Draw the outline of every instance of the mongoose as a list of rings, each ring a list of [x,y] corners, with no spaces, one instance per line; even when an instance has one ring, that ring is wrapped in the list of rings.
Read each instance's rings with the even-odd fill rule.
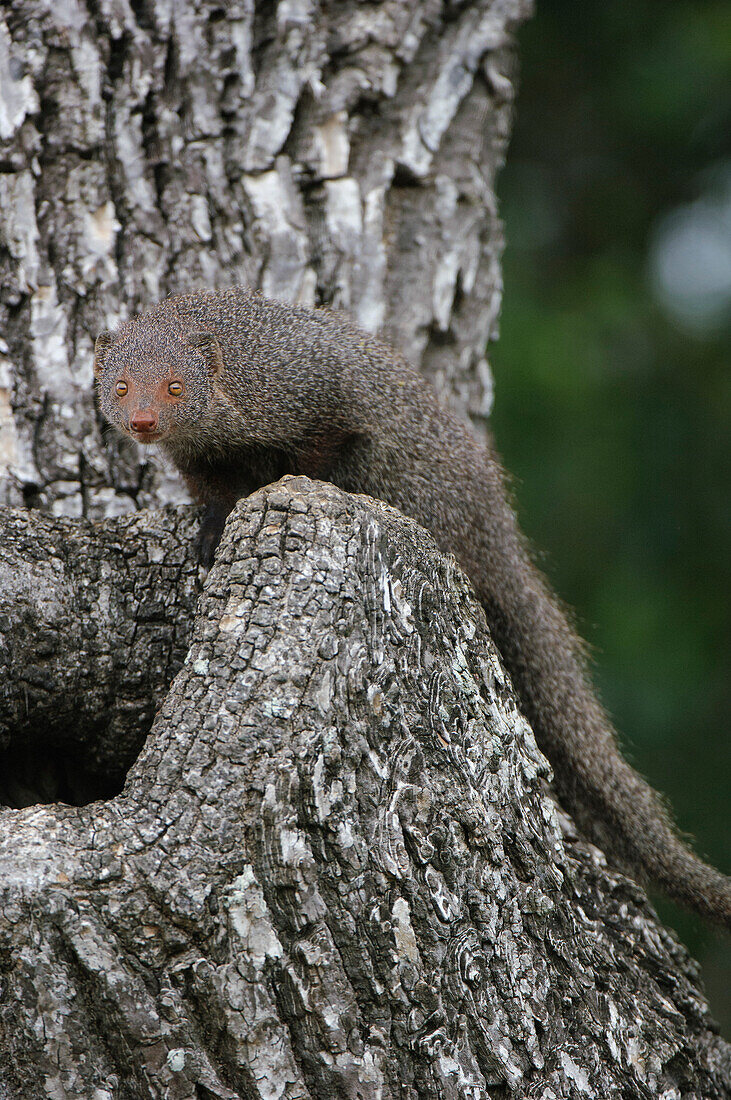
[[[713,920],[731,928],[731,880],[702,862],[679,839],[657,795],[620,756],[612,726],[590,685],[584,648],[531,557],[509,501],[503,472],[495,455],[439,400],[424,379],[400,354],[338,313],[301,308],[267,299],[242,287],[173,297],[96,339],[95,368],[103,413],[114,426],[142,444],[160,443],[197,497],[206,504],[200,546],[203,559],[210,563],[228,514],[239,498],[288,472],[328,480],[347,491],[365,493],[390,503],[430,530],[443,550],[453,552],[471,579],[540,747],[553,765],[557,794],[585,832],[626,868]]]

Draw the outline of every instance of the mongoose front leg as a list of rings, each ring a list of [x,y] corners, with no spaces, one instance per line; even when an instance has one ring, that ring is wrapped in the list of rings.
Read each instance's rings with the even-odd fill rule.
[[[219,543],[221,539],[227,518],[236,503],[218,499],[211,499],[206,504],[199,530],[196,547],[199,561],[201,565],[208,569],[212,566]]]
[[[199,529],[196,546],[199,563],[207,569],[212,566],[223,532],[227,518],[238,500],[258,486],[248,485],[226,491],[213,479],[203,476],[185,473],[184,478],[192,497],[205,506]]]

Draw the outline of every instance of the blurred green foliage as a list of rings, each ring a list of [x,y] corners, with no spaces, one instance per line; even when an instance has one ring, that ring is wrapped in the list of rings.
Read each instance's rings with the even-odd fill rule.
[[[729,606],[731,402],[731,322],[689,332],[655,301],[647,267],[653,234],[664,216],[696,199],[708,185],[709,169],[731,165],[731,7],[728,2],[539,0],[537,13],[520,34],[521,85],[512,144],[499,186],[507,242],[501,336],[492,353],[497,398],[492,422],[498,446],[513,477],[522,526],[545,555],[539,560],[564,600],[576,609],[581,632],[593,646],[600,693],[621,732],[626,754],[655,787],[667,793],[680,827],[694,837],[696,849],[731,874],[731,784]],[[665,902],[658,907],[701,962],[714,1012],[731,1034],[731,942]]]

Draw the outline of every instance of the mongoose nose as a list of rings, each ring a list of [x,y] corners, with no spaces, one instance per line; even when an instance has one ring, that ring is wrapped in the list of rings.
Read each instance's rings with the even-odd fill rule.
[[[147,434],[155,432],[158,426],[158,415],[153,411],[149,409],[145,410],[139,410],[135,412],[130,421],[130,426],[133,431],[143,434]]]

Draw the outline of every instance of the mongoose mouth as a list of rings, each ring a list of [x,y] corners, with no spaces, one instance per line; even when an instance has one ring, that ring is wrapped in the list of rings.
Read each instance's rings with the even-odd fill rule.
[[[146,444],[152,444],[157,442],[163,437],[165,433],[161,431],[144,432],[140,431],[136,431],[132,429],[128,429],[130,436],[139,443]]]

